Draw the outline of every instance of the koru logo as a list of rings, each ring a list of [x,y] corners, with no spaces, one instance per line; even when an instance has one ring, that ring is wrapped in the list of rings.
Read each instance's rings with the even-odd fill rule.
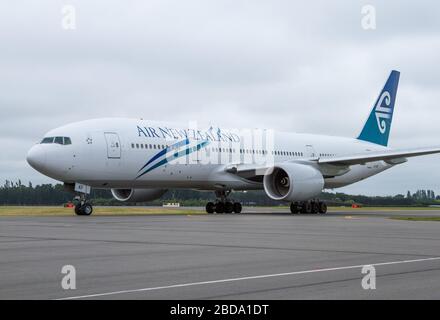
[[[388,91],[384,91],[380,97],[375,107],[375,113],[378,126],[380,132],[383,134],[385,133],[387,126],[385,119],[390,119],[391,117],[392,110],[390,106],[391,101],[391,97],[389,92]],[[381,106],[383,102],[385,102],[385,106]]]

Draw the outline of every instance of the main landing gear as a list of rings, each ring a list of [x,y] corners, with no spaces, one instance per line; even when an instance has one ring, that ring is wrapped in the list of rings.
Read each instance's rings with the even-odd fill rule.
[[[241,213],[242,209],[242,206],[240,202],[236,202],[228,200],[227,197],[230,193],[231,191],[230,190],[226,191],[217,191],[215,192],[216,196],[218,199],[214,202],[208,202],[206,205],[206,213],[211,214],[215,213],[219,214],[228,213],[226,214],[235,213]]]
[[[310,201],[292,202],[290,206],[290,209],[292,214],[303,213],[308,213],[319,214],[317,213],[325,214],[327,211],[327,206],[325,202],[317,200],[312,200]]]

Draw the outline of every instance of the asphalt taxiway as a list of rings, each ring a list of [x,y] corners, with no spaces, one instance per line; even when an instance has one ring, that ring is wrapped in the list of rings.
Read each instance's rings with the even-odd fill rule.
[[[245,214],[217,215],[164,215],[89,217],[0,217],[0,299],[273,299],[440,299],[440,222],[407,221],[388,219],[394,215],[400,216],[409,215],[440,216],[440,211],[369,211],[364,209],[354,212],[331,212],[325,215],[293,215],[276,210],[271,214],[263,213],[264,209],[248,209]],[[362,289],[362,266],[372,264],[376,267],[376,290]],[[64,265],[73,265],[76,271],[76,290],[64,290],[61,285],[63,275],[60,271]]]

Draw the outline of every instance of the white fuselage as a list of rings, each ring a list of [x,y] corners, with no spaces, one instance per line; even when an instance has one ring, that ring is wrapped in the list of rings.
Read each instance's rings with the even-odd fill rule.
[[[266,167],[274,163],[289,161],[309,161],[314,159],[383,150],[388,148],[356,139],[328,136],[280,132],[268,130],[235,130],[212,128],[196,129],[180,124],[133,119],[108,118],[77,122],[52,130],[45,135],[46,138],[64,137],[66,143],[49,142],[36,144],[28,153],[28,161],[35,169],[48,176],[67,183],[82,183],[97,188],[189,188],[205,190],[232,189],[239,190],[264,188],[261,181],[243,178],[226,170],[230,165],[248,165]],[[353,165],[347,173],[334,177],[325,177],[325,188],[337,188],[359,181],[393,166],[381,160],[360,165]]]

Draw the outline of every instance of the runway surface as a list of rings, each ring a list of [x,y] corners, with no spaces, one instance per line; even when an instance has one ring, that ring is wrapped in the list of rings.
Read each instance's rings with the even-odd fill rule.
[[[247,213],[236,215],[164,215],[97,217],[0,217],[0,299],[57,299],[61,298],[102,299],[440,299],[440,223],[391,220],[392,215],[407,215],[440,216],[440,211],[369,212],[364,209],[354,212],[333,212],[326,215],[295,215],[279,213],[266,214],[260,209],[249,209]],[[376,264],[376,290],[364,290],[361,285],[363,265]],[[76,270],[76,290],[65,290],[60,286],[63,275],[60,271],[64,265],[73,265]]]

